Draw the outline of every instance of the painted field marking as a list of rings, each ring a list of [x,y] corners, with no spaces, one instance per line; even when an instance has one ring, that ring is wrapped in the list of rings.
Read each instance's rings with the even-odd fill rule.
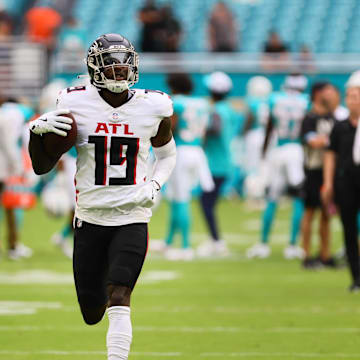
[[[265,329],[261,328],[238,327],[218,326],[211,326],[207,327],[197,326],[187,327],[179,326],[181,327],[173,326],[143,326],[134,326],[133,328],[135,332],[162,332],[185,333],[263,333],[287,333],[285,334],[294,333],[347,333],[351,334],[353,333],[360,334],[360,328],[341,327],[333,328],[311,328],[289,327],[274,327]],[[0,332],[18,331],[29,332],[53,331],[74,332],[84,332],[85,326],[45,326],[9,325],[0,326]],[[102,332],[105,330],[101,328],[92,328],[90,332]]]
[[[194,358],[214,357],[229,358],[239,358],[262,357],[266,358],[269,357],[299,358],[337,358],[341,359],[350,358],[360,359],[360,354],[332,353],[309,353],[287,352],[228,352],[230,353],[222,352],[209,352],[197,354],[190,354],[179,352],[131,352],[131,355],[142,357],[173,357],[188,356],[190,355]],[[54,350],[32,351],[0,350],[0,355],[24,356],[35,355],[81,356],[93,356],[106,355],[106,351],[68,351]]]
[[[57,310],[62,308],[62,304],[58,302],[49,302],[21,301],[0,301],[0,316],[7,315],[31,315],[36,314],[39,309],[55,309]]]
[[[36,355],[51,355],[74,356],[93,356],[106,355],[106,351],[68,351],[54,350],[32,351],[18,351],[4,350],[0,350],[0,355],[17,355],[21,356]],[[160,357],[174,357],[181,356],[183,353],[175,352],[131,352],[131,355],[137,356]]]
[[[44,270],[29,270],[27,271],[21,271],[13,273],[0,272],[0,285],[20,285],[18,284],[27,285],[31,284],[48,285],[74,285],[73,275],[70,273],[61,273]],[[164,281],[168,281],[176,279],[180,277],[180,273],[176,271],[167,271],[160,270],[156,271],[144,271],[139,280],[140,283],[151,284]]]

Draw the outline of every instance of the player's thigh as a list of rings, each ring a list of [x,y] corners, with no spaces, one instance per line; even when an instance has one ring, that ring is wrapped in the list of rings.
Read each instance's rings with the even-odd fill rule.
[[[124,286],[133,289],[139,276],[146,256],[148,244],[148,227],[146,223],[136,223],[117,227],[115,232],[112,237],[108,250],[109,266],[109,270],[107,284],[109,285]]]
[[[215,186],[214,182],[208,163],[206,156],[202,148],[198,147],[196,154],[196,163],[193,165],[194,171],[196,174],[196,178],[200,183],[200,185],[203,191],[208,192],[209,192],[213,190]]]
[[[189,201],[191,198],[191,192],[194,182],[193,161],[189,153],[188,149],[184,146],[180,146],[177,150],[177,162],[174,170],[169,182],[170,198],[175,201],[182,202]]]
[[[295,187],[299,186],[304,180],[303,158],[304,160],[303,151],[301,145],[295,144],[291,144],[288,148],[285,154],[285,162],[286,174],[289,185]]]
[[[74,248],[73,265],[75,284],[79,303],[84,306],[101,306],[107,302],[106,283],[106,279],[108,268],[108,249],[110,233],[111,228],[87,223],[75,218],[74,241]]]
[[[268,198],[272,200],[277,200],[281,195],[284,191],[286,186],[286,179],[284,169],[284,160],[283,162],[284,154],[283,149],[279,148],[275,148],[277,149],[273,149],[269,155],[268,162],[269,160],[269,168],[271,169],[271,173],[269,174],[268,193]]]

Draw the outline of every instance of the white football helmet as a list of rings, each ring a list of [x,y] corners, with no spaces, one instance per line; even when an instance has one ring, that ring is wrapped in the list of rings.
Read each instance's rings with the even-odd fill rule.
[[[272,85],[270,81],[266,77],[262,76],[255,76],[251,78],[250,78],[247,83],[247,96],[259,98],[265,98],[269,96],[272,91]]]

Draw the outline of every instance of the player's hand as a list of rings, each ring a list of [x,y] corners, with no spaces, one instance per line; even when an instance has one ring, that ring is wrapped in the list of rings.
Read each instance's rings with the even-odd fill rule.
[[[150,208],[155,204],[156,198],[160,190],[160,186],[155,180],[151,180],[151,181],[146,183],[139,189],[137,201],[138,204],[143,207]]]
[[[62,115],[71,113],[66,109],[59,109],[54,111],[49,112],[42,115],[37,119],[30,122],[29,127],[32,132],[38,135],[41,135],[50,132],[52,132],[58,135],[66,137],[68,132],[62,130],[71,130],[71,125],[73,121],[69,117],[61,116]]]

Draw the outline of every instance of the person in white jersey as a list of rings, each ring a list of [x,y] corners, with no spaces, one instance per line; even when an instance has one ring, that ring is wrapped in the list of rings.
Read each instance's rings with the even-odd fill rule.
[[[76,189],[77,196],[74,223],[74,249],[73,258],[75,283],[79,305],[85,322],[90,325],[98,323],[106,312],[110,321],[106,339],[109,360],[128,359],[132,337],[132,327],[130,317],[130,297],[139,275],[147,252],[148,234],[147,224],[151,216],[151,208],[160,189],[172,172],[176,161],[176,149],[171,130],[172,101],[167,94],[157,91],[128,88],[138,81],[138,55],[133,46],[126,38],[117,34],[105,34],[96,39],[89,48],[86,61],[91,82],[88,86],[69,88],[62,91],[57,101],[57,110],[44,114],[30,124],[31,135],[29,147],[34,170],[38,174],[47,173],[59,159],[48,156],[43,150],[42,134],[49,132],[65,135],[72,120],[61,115],[70,111],[76,119],[77,128],[76,150],[77,154]],[[152,177],[147,178],[147,161],[150,145],[152,145],[156,160]]]

